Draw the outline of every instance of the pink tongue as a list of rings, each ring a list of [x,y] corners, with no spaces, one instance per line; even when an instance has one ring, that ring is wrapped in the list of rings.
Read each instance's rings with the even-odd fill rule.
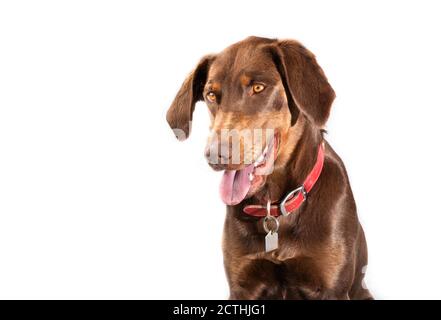
[[[220,192],[221,198],[225,204],[230,205],[235,205],[239,203],[244,199],[248,192],[250,188],[251,184],[249,180],[249,173],[253,172],[254,166],[252,163],[243,169],[238,171],[234,170],[225,170],[221,181],[220,188]]]

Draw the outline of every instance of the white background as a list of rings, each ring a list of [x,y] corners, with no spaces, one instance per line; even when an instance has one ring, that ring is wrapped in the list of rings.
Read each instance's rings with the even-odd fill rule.
[[[297,39],[315,53],[337,94],[328,128],[328,139],[346,164],[358,206],[359,215],[366,232],[370,255],[366,282],[378,299],[441,298],[441,260],[440,255],[441,231],[439,125],[440,119],[441,31],[440,10],[436,1],[254,1],[205,1],[7,1],[0,3],[0,298],[227,298],[228,290],[222,264],[221,239],[225,209],[218,195],[220,175],[210,170],[202,155],[208,127],[208,114],[203,104],[197,104],[192,135],[184,144],[177,142],[165,121],[165,113],[181,83],[202,55],[217,51],[249,35]]]

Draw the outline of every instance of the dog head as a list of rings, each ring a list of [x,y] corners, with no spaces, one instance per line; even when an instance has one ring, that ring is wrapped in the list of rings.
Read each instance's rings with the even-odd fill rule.
[[[267,176],[271,174],[273,166],[287,140],[292,127],[301,116],[310,125],[321,129],[327,121],[335,94],[313,54],[296,41],[250,37],[227,48],[219,54],[203,57],[196,67],[185,80],[167,113],[167,120],[179,140],[185,139],[190,135],[192,115],[196,101],[205,101],[211,117],[211,132],[207,141],[206,156],[210,165],[216,170],[225,170],[221,185],[221,197],[227,205],[235,205],[260,190],[265,184]]]

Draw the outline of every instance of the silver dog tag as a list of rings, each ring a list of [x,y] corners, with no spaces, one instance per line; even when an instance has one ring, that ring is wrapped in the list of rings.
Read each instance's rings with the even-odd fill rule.
[[[266,237],[265,238],[265,251],[268,252],[274,250],[278,248],[278,234],[277,232],[279,228],[279,222],[277,218],[271,215],[271,203],[270,199],[268,199],[267,206],[267,214],[265,218],[263,220],[263,225],[264,229],[267,233]],[[275,225],[275,229],[271,230],[268,225],[268,223],[271,219],[273,221]]]
[[[278,248],[278,234],[277,232],[269,231],[265,238],[265,251],[268,252],[274,250]]]

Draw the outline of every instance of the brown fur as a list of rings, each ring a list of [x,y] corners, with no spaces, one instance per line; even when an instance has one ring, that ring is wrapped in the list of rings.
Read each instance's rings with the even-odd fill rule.
[[[343,163],[327,142],[325,148],[325,162],[321,176],[301,207],[289,217],[280,217],[279,248],[269,253],[264,252],[264,233],[261,220],[244,214],[242,210],[246,204],[264,204],[268,197],[273,201],[280,201],[288,192],[301,184],[315,163],[318,147],[323,140],[322,130],[329,116],[331,105],[335,95],[323,71],[317,63],[314,55],[299,43],[292,40],[280,40],[251,37],[229,47],[219,54],[204,57],[183,84],[167,114],[167,121],[181,140],[189,136],[190,130],[189,124],[196,101],[203,100],[208,92],[216,93],[216,103],[206,101],[212,117],[211,134],[207,142],[207,150],[217,143],[211,138],[223,129],[266,128],[275,130],[279,136],[280,143],[273,172],[264,178],[264,185],[236,206],[227,206],[223,243],[224,261],[232,299],[372,299],[369,291],[362,285],[363,269],[367,264],[367,248],[362,228],[357,217],[356,208],[349,182]],[[241,169],[246,161],[255,160],[261,150],[257,150],[254,144],[241,139],[241,164],[228,163],[228,157],[222,153],[222,146],[215,145],[227,159],[227,163],[212,165],[214,169]],[[266,88],[258,95],[251,90],[253,81],[265,84]]]

